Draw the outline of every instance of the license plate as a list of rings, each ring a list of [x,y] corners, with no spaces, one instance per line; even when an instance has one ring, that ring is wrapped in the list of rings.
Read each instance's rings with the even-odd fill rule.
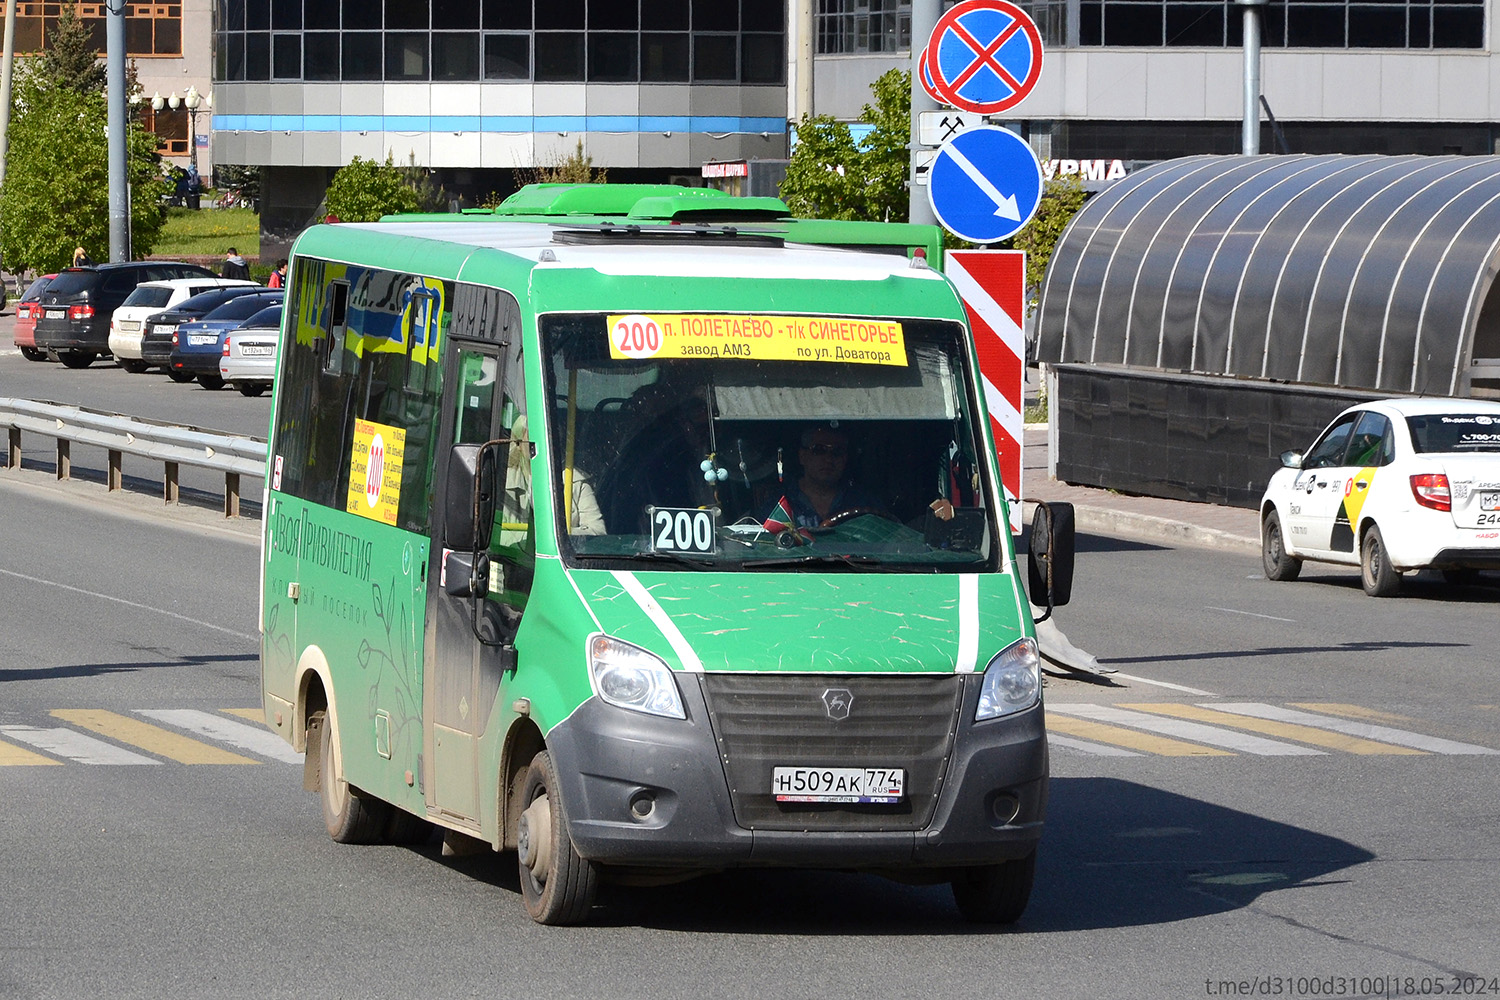
[[[270,356],[273,352],[273,347],[260,345],[243,345],[239,349],[242,356],[250,357],[253,356]]]
[[[218,340],[217,335],[208,334],[190,334],[188,337],[188,343],[192,346],[201,346],[214,343]]]
[[[153,332],[159,336],[163,336],[170,337],[175,330],[175,326],[170,324],[157,325],[153,328]]]
[[[119,325],[121,332],[132,333],[139,331],[141,324],[137,321],[121,321]]]
[[[45,313],[46,318],[55,319],[64,318],[66,315],[66,310],[61,310],[47,309]]]
[[[1500,492],[1494,491],[1485,491],[1479,493],[1479,506],[1481,511],[1500,511]]]
[[[772,790],[777,802],[798,803],[818,802],[837,803],[896,804],[904,797],[904,770],[897,768],[871,767],[859,768],[774,767],[772,778]]]

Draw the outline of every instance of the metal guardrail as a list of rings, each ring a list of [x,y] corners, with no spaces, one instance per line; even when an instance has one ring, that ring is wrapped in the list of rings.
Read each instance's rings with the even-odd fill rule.
[[[163,497],[166,504],[179,501],[179,469],[182,464],[220,471],[225,475],[224,516],[239,517],[241,476],[265,477],[267,442],[256,438],[226,434],[87,409],[79,406],[0,397],[0,426],[8,428],[7,469],[20,468],[22,431],[55,438],[58,480],[71,479],[71,446],[73,442],[104,448],[108,453],[107,487],[111,491],[123,488],[123,455],[128,454],[164,462]]]

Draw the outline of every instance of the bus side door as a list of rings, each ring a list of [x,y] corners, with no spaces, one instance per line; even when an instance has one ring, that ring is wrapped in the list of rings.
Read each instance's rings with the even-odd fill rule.
[[[500,446],[500,482],[510,488],[497,510],[493,544],[513,549],[514,559],[496,560],[488,582],[492,599],[450,594],[445,574],[451,489],[449,468],[453,445],[476,445],[511,436],[524,410],[524,376],[521,367],[519,309],[514,299],[500,291],[460,284],[455,296],[453,333],[448,340],[444,362],[444,409],[434,472],[433,539],[428,596],[424,694],[425,740],[425,790],[428,808],[478,829],[481,782],[478,772],[478,742],[487,725],[507,663],[506,652],[497,642],[508,642],[530,586],[528,553],[534,553],[530,516],[529,445]],[[527,470],[524,510],[518,507],[519,492],[506,471],[524,460]]]

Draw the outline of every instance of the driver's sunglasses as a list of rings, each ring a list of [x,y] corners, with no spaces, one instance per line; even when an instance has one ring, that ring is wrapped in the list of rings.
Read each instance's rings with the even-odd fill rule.
[[[847,453],[847,447],[839,445],[815,444],[815,445],[806,446],[803,450],[815,456],[822,457],[834,457],[839,458],[846,457]]]

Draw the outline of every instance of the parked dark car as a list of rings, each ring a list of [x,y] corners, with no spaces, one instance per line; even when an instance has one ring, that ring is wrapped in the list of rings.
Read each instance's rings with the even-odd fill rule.
[[[101,355],[107,355],[110,323],[114,311],[142,281],[215,275],[204,267],[180,262],[134,261],[67,268],[60,272],[47,288],[39,303],[42,309],[34,334],[36,348],[56,355],[68,368],[85,368]]]
[[[179,324],[200,319],[210,312],[235,298],[246,295],[257,295],[269,291],[265,287],[254,285],[220,287],[188,298],[174,307],[152,317],[143,334],[141,345],[141,360],[150,366],[165,368],[174,381],[183,382],[193,381],[193,373],[175,372],[170,367],[173,339]]]
[[[197,320],[180,323],[175,334],[169,362],[169,372],[176,381],[179,373],[193,376],[205,389],[217,390],[225,384],[219,372],[225,335],[249,318],[270,306],[282,304],[284,293],[281,289],[271,290],[263,289],[261,293],[241,296],[225,303]]]

